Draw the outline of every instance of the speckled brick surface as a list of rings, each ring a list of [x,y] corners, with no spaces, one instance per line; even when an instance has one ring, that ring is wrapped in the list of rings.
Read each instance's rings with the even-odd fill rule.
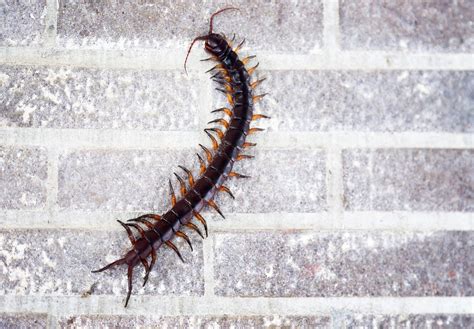
[[[0,2],[0,15],[2,18],[2,23],[0,26],[0,46],[23,46],[36,45],[41,43],[41,36],[45,27],[44,18],[46,11],[46,0],[38,0],[34,1],[24,0],[18,0],[16,1],[4,1]]]
[[[168,184],[168,179],[174,179],[173,172],[180,173],[177,164],[183,164],[193,169],[197,168],[195,153],[190,150],[127,151],[105,150],[78,151],[64,154],[60,157],[59,176],[59,207],[66,208],[96,210],[121,210],[134,211],[147,210],[164,211],[170,204],[170,200]]]
[[[341,0],[340,5],[341,40],[343,48],[356,49],[392,49],[420,51],[474,51],[474,31],[473,27],[474,13],[474,4],[471,0],[447,1],[405,0],[401,1],[352,0]]]
[[[46,151],[42,148],[14,147],[0,146],[0,209],[34,209],[43,207],[46,201],[47,160]]]
[[[349,315],[339,324],[345,328],[378,328],[382,329],[389,328],[435,328],[452,329],[471,328],[473,324],[473,315],[439,314],[425,314],[415,315],[411,314],[405,315],[373,315],[355,314],[353,315]]]
[[[194,170],[198,167],[193,150],[175,151],[105,151],[100,150],[75,152],[61,156],[59,175],[59,205],[64,208],[82,209],[125,210],[147,210],[164,211],[170,205],[168,177],[175,181],[172,172],[183,173],[175,167],[181,163]],[[255,159],[241,161],[234,166],[235,171],[252,176],[252,179],[230,179],[226,184],[237,198],[233,202],[228,195],[223,192],[216,201],[224,212],[254,212],[299,211],[304,212],[325,210],[326,205],[325,182],[325,154],[320,151],[303,151],[289,150],[267,151],[254,149]],[[270,161],[273,166],[267,166]],[[176,184],[175,190],[179,190]]]
[[[2,65],[0,69],[0,126],[64,128],[83,128],[146,129],[177,130],[183,131],[197,129],[199,88],[189,88],[197,85],[196,77],[186,76],[184,72],[119,70],[17,66]]]
[[[60,328],[86,328],[109,327],[132,328],[152,328],[158,326],[161,328],[220,328],[224,329],[237,328],[329,328],[329,317],[305,316],[298,317],[294,316],[232,316],[206,316],[174,317],[149,317],[137,316],[133,317],[121,316],[73,316],[66,318],[60,319],[59,324]]]
[[[265,123],[270,130],[287,131],[336,131],[341,130],[393,132],[415,131],[420,132],[430,131],[447,132],[469,132],[474,130],[474,108],[472,96],[474,92],[474,74],[468,71],[464,72],[454,71],[329,71],[268,71],[259,74],[268,78],[258,90],[271,92],[261,104],[261,112],[273,118]]]
[[[181,47],[208,30],[208,20],[211,14],[219,9],[230,6],[239,7],[240,11],[228,12],[215,19],[215,30],[231,36],[237,32],[239,39],[246,38],[249,47],[253,50],[266,50],[296,52],[306,52],[321,45],[322,31],[322,1],[307,0],[295,2],[270,2],[262,0],[248,2],[243,0],[231,1],[214,0],[205,4],[189,1],[154,1],[139,2],[129,1],[118,3],[103,0],[76,2],[62,0],[60,4],[58,23],[58,32],[61,44],[70,47],[113,47],[117,48],[130,47],[151,47],[156,48],[174,46],[178,42]]]
[[[125,232],[112,232],[77,230],[45,230],[0,230],[0,295],[38,295],[67,296],[74,295],[86,298],[90,295],[114,295],[125,296],[127,274],[124,265],[103,273],[91,273],[91,270],[97,269],[121,257],[131,247]],[[163,248],[159,250],[159,258],[146,286],[142,289],[143,267],[136,267],[134,279],[134,295],[171,295],[198,296],[204,293],[202,243],[200,238],[193,239],[194,253],[189,252],[189,247],[180,241],[175,242],[188,262],[183,264],[171,249]]]
[[[16,329],[38,329],[47,327],[47,314],[31,313],[27,314],[19,313],[0,313],[0,328],[11,329],[15,328]]]
[[[344,197],[346,210],[378,210],[387,211],[391,210],[434,211],[474,211],[474,175],[473,171],[474,155],[473,150],[458,150],[398,149],[377,149],[375,150],[347,150],[343,152],[344,180]]]
[[[250,233],[242,232],[216,235],[214,248],[215,260],[214,264],[216,285],[215,294],[222,296],[257,296],[274,297],[285,296],[289,297],[330,296],[470,296],[474,295],[472,269],[474,265],[474,258],[472,253],[474,233],[470,232],[417,233],[355,232],[336,233],[278,233],[262,232]]]
[[[278,212],[282,211],[293,212],[303,212],[322,211],[327,208],[326,197],[326,183],[325,164],[326,156],[323,151],[315,150],[259,150],[257,146],[254,150],[247,152],[255,155],[255,159],[245,160],[237,163],[233,169],[238,172],[252,177],[249,179],[230,179],[225,183],[237,199],[233,200],[225,193],[218,195],[216,201],[224,212]]]

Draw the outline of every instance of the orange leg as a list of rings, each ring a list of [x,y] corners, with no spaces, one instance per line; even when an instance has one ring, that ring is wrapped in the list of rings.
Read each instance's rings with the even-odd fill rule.
[[[206,220],[201,216],[203,215],[199,215],[201,214],[195,211],[193,211],[193,215],[201,222],[205,229],[206,237],[208,236],[208,229]]]
[[[164,244],[170,248],[175,251],[175,252],[184,264],[184,262],[185,262],[181,254],[178,249],[172,242],[168,240],[168,241],[164,242],[166,243]]]

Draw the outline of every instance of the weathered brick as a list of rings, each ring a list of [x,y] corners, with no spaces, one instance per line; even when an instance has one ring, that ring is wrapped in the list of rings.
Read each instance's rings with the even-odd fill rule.
[[[474,51],[474,31],[473,27],[474,13],[474,4],[471,0],[449,1],[429,1],[421,0],[387,1],[364,0],[360,1],[348,0],[341,0],[340,7],[341,40],[343,48],[356,49],[380,49],[384,50],[401,49],[407,49],[415,51]]]
[[[58,32],[61,44],[72,47],[84,45],[96,47],[127,47],[131,46],[160,48],[174,45],[177,41],[183,49],[183,56],[186,49],[186,44],[196,37],[208,31],[209,16],[218,9],[230,6],[239,7],[240,11],[225,13],[216,18],[214,30],[232,36],[235,32],[240,40],[245,37],[251,50],[267,50],[297,52],[310,50],[321,45],[322,31],[322,1],[272,2],[261,0],[249,2],[243,0],[231,1],[214,0],[204,6],[199,2],[179,1],[163,1],[151,0],[144,2],[127,1],[118,3],[103,0],[93,1],[61,1],[58,20]]]
[[[347,328],[428,328],[454,328],[458,329],[465,328],[471,328],[473,324],[473,319],[472,315],[442,314],[411,314],[407,315],[348,315],[340,326]]]
[[[0,208],[7,209],[29,209],[40,208],[45,204],[46,198],[47,158],[45,150],[40,148],[12,147],[4,147],[0,146]]]
[[[169,207],[169,193],[167,180],[172,174],[178,164],[184,164],[195,171],[198,167],[193,150],[178,151],[109,151],[103,150],[74,152],[61,157],[59,173],[59,205],[64,208],[87,209],[125,210],[130,211],[155,209],[155,211],[162,211]],[[269,151],[259,150],[251,153],[256,154],[256,159],[239,162],[234,168],[239,172],[253,177],[249,179],[231,179],[226,183],[237,198],[233,202],[228,195],[223,193],[218,197],[217,202],[224,212],[256,212],[293,211],[306,212],[324,210],[326,206],[325,181],[325,157],[322,151]],[[283,164],[292,163],[291,168]],[[272,165],[268,166],[269,161]]]
[[[28,0],[19,0],[15,1],[2,1],[0,4],[0,14],[2,17],[2,23],[0,27],[0,46],[19,46],[36,45],[41,43],[41,35],[45,27],[45,23],[44,20],[46,12],[46,0],[38,0],[34,1]]]
[[[111,232],[78,230],[32,230],[0,230],[0,237],[0,295],[47,295],[62,296],[79,295],[85,298],[90,295],[114,295],[125,296],[127,289],[127,279],[126,267],[122,266],[102,273],[91,273],[91,270],[97,269],[122,256],[130,249],[130,243],[125,232],[115,231]],[[143,267],[137,265],[134,276],[134,295],[202,295],[204,290],[202,244],[201,239],[193,239],[194,253],[189,253],[189,248],[180,241],[175,241],[187,262],[183,264],[171,249],[163,248],[158,251],[159,258],[146,286],[142,289]]]
[[[168,178],[174,178],[173,174],[174,170],[179,173],[177,165],[182,164],[194,169],[197,168],[194,152],[190,149],[181,151],[167,150],[145,151],[126,151],[104,150],[78,151],[62,155],[60,159],[59,174],[59,207],[67,208],[97,210],[120,210],[135,211],[147,210],[164,211],[170,204]],[[188,166],[191,162],[194,166]]]
[[[47,327],[47,314],[43,314],[39,313],[35,314],[29,313],[31,314],[17,313],[0,313],[0,328],[6,328],[11,329],[15,328],[20,329],[34,329],[38,328],[38,329]]]
[[[241,232],[215,235],[215,293],[222,296],[288,297],[365,296],[470,296],[474,295],[472,269],[474,265],[474,258],[472,253],[474,232],[398,233],[353,231],[351,232],[329,232],[315,233],[295,232],[281,233],[261,232],[249,233]]]
[[[220,194],[215,201],[224,212],[276,212],[280,211],[299,212],[326,211],[326,185],[325,181],[326,159],[325,152],[318,150],[258,150],[258,145],[254,150],[247,152],[255,155],[255,159],[245,160],[237,163],[233,168],[236,172],[251,176],[251,179],[230,179],[225,185],[229,187],[235,197],[234,201],[225,193]]]
[[[199,89],[189,87],[198,85],[197,77],[189,78],[183,72],[165,71],[119,70],[16,66],[2,65],[0,69],[0,126],[68,128],[117,128],[180,130],[191,130],[197,128],[197,112]]]
[[[271,116],[271,120],[266,120],[263,124],[271,130],[288,131],[345,131],[349,130],[390,132],[421,131],[473,132],[474,115],[472,96],[474,92],[474,76],[473,72],[453,71],[321,71],[270,71],[261,73],[268,78],[261,86],[261,91],[271,91],[261,103],[261,112]],[[216,106],[222,105],[216,101]]]
[[[376,149],[374,150],[347,150],[343,152],[344,190],[345,208],[349,210],[372,210],[385,211],[396,210],[429,211],[474,211],[474,176],[473,172],[474,150],[426,149]]]
[[[113,327],[128,328],[147,327],[178,328],[278,328],[282,327],[287,328],[329,328],[329,317],[304,316],[280,316],[276,315],[270,316],[197,316],[163,317],[123,316],[74,316],[60,319],[59,324],[61,328],[74,328],[78,327],[82,328]]]

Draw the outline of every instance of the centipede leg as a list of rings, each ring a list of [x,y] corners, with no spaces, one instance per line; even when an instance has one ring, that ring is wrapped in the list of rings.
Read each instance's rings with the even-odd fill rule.
[[[150,273],[153,268],[153,267],[156,262],[157,256],[155,248],[152,246],[150,247],[152,248],[151,255],[152,259],[151,260],[150,265],[145,275],[144,280],[143,286],[145,286],[148,280],[149,276]]]
[[[126,299],[125,303],[125,307],[127,307],[131,295],[132,289],[132,284],[133,270],[133,266],[129,265],[128,268],[128,290]]]
[[[193,211],[193,215],[199,220],[204,227],[206,235],[207,238],[208,236],[208,229],[206,220],[205,220],[201,214],[195,211]]]
[[[97,273],[102,272],[108,269],[117,265],[121,265],[125,263],[126,262],[125,258],[121,258],[97,270],[93,270],[90,272],[95,273]]]

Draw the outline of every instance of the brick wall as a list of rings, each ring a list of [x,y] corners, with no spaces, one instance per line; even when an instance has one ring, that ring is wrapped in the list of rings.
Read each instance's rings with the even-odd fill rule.
[[[472,1],[384,1],[356,0],[252,1],[113,1],[19,0],[0,3],[3,22],[0,32],[0,327],[195,326],[220,327],[426,327],[457,328],[473,326],[474,230],[474,138],[474,7]],[[211,233],[205,241],[193,234],[194,253],[178,243],[188,263],[182,264],[170,250],[160,250],[158,264],[145,288],[141,288],[142,272],[137,272],[130,307],[123,309],[126,281],[125,268],[97,275],[89,272],[122,254],[128,247],[127,236],[115,221],[151,211],[161,212],[169,206],[167,180],[181,163],[196,170],[197,143],[208,143],[202,130],[213,116],[208,112],[223,103],[204,71],[208,69],[202,49],[192,51],[188,76],[181,67],[191,38],[206,32],[210,13],[229,4],[241,7],[241,12],[224,14],[216,19],[216,30],[248,40],[244,53],[258,55],[261,76],[268,77],[262,89],[271,93],[258,108],[273,119],[259,124],[268,130],[251,139],[259,144],[253,152],[257,159],[238,164],[242,172],[253,176],[251,180],[228,182],[237,200],[222,195],[217,198],[226,219],[205,211]]]

